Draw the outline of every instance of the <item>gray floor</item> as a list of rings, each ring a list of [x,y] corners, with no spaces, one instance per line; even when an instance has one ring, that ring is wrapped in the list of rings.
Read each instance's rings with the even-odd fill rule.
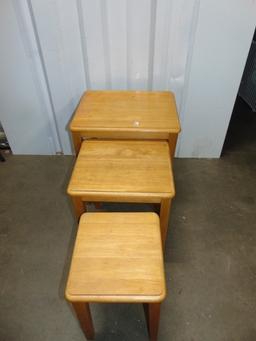
[[[168,287],[168,296],[162,307],[159,341],[225,341],[235,340],[256,341],[256,200],[256,167],[255,148],[235,153],[227,153],[221,160],[201,160],[175,159],[174,168],[177,194],[172,206],[170,226],[165,257],[166,278]],[[38,341],[42,340],[81,341],[85,340],[71,309],[64,299],[64,289],[76,228],[71,206],[65,191],[73,162],[73,157],[52,157],[10,156],[5,163],[0,163],[0,308],[0,341]],[[141,340],[148,340],[142,307],[138,305],[116,305],[96,305],[92,307],[97,336],[96,340]],[[121,209],[130,210],[130,206],[125,206]],[[105,209],[117,208],[110,205]]]

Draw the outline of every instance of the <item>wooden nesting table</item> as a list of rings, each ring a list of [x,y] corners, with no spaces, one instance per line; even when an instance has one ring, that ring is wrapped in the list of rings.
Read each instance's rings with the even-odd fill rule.
[[[85,210],[84,206],[84,202],[127,202],[150,203],[160,203],[160,221],[162,238],[163,244],[165,242],[168,225],[171,200],[175,195],[170,154],[169,149],[169,144],[164,141],[147,141],[93,140],[83,141],[75,164],[68,188],[68,194],[71,196],[78,219]]]
[[[166,291],[161,240],[158,215],[151,213],[86,213],[81,216],[66,290],[66,297],[72,304],[85,334],[88,339],[94,339],[94,329],[89,306],[89,302],[108,303],[122,302],[127,303],[143,303],[146,310],[149,333],[151,341],[156,341],[160,314],[160,303],[165,297]]]
[[[167,91],[159,92],[155,91],[151,92],[143,91],[87,91],[82,97],[70,124],[70,128],[76,153],[77,154],[80,148],[81,142],[84,138],[117,139],[145,140],[146,139],[165,140],[169,142],[171,156],[174,155],[178,133],[180,132],[180,125],[176,108],[175,98],[173,94]]]

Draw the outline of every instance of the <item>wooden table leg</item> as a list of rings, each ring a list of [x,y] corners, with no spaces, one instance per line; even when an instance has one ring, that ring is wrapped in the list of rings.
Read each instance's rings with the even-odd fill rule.
[[[169,144],[170,154],[172,158],[174,157],[175,153],[175,152],[177,141],[178,134],[170,134],[169,137]]]
[[[75,311],[78,319],[80,323],[82,329],[87,339],[91,340],[94,339],[94,329],[91,314],[90,310],[89,305],[88,303],[78,302],[73,302],[72,304]]]
[[[86,208],[81,198],[80,197],[76,197],[72,196],[71,198],[73,203],[74,209],[76,215],[78,220],[80,219],[81,213],[82,215],[85,211],[86,213]]]
[[[148,323],[150,340],[153,341],[157,341],[158,330],[160,317],[160,303],[149,303],[148,306]]]
[[[169,216],[171,204],[171,199],[169,198],[165,199],[163,199],[161,200],[160,213],[160,223],[162,240],[163,248],[164,248],[167,235],[169,220]]]
[[[143,303],[143,307],[146,321],[148,332],[148,333],[150,332],[149,327],[149,304],[147,303]]]
[[[74,148],[76,156],[78,155],[82,141],[82,139],[80,133],[74,132],[72,132],[72,136]]]
[[[95,209],[100,210],[102,206],[102,203],[100,202],[94,202]]]

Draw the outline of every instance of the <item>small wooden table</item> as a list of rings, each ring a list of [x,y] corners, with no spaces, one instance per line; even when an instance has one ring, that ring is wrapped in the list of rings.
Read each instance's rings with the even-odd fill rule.
[[[156,139],[169,141],[171,155],[174,155],[178,133],[180,132],[180,126],[176,108],[175,97],[173,93],[165,91],[160,92],[134,91],[87,91],[82,97],[70,125],[70,129],[73,137],[73,141],[76,153],[79,151],[82,139],[87,138],[127,139],[137,140],[146,139]]]
[[[149,333],[151,341],[156,341],[160,315],[160,302],[166,297],[166,291],[159,221],[158,215],[154,213],[86,213],[81,216],[66,290],[66,297],[72,304],[85,334],[88,339],[94,339],[94,330],[88,302],[112,303],[116,302],[131,303],[145,303]]]
[[[78,219],[85,210],[83,202],[127,202],[150,203],[160,203],[160,215],[161,229],[163,244],[165,242],[168,225],[171,199],[175,194],[169,148],[168,142],[162,141],[132,141],[108,140],[104,141],[98,140],[83,141],[73,171],[67,192],[71,196]]]

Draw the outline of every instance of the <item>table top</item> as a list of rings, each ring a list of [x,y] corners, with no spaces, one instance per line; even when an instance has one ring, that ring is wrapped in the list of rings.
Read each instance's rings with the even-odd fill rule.
[[[72,120],[70,126],[71,131],[117,131],[123,131],[130,132],[134,131],[162,133],[177,133],[181,130],[177,112],[174,94],[170,92],[166,91],[159,92],[155,91],[150,92],[146,91],[87,91],[83,95]]]
[[[81,217],[74,249],[68,281],[66,289],[66,298],[72,302],[78,301],[91,302],[159,302],[163,300],[166,294],[162,248],[159,221],[159,217],[154,213],[85,213]]]
[[[162,197],[173,197],[175,193],[170,156],[168,143],[164,141],[149,141],[91,140],[83,141],[73,171],[68,188],[68,194],[75,196],[80,196],[88,194],[96,195],[100,193],[106,193],[112,196],[123,194],[125,195],[145,193],[148,197],[156,195]]]

